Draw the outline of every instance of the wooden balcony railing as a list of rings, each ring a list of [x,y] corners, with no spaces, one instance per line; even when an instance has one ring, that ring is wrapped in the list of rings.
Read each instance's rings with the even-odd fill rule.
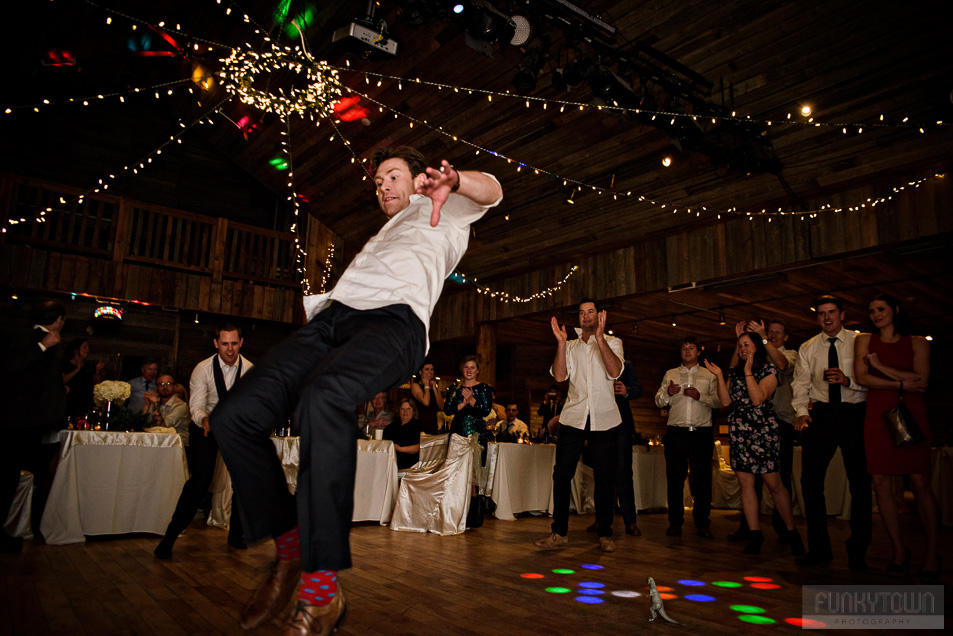
[[[55,250],[109,258],[118,262],[134,262],[210,275],[213,281],[228,279],[250,281],[266,285],[299,288],[302,277],[295,266],[294,234],[281,232],[103,194],[77,199],[79,192],[67,187],[19,178],[7,178],[3,185],[9,201],[4,221],[4,241],[48,247]]]

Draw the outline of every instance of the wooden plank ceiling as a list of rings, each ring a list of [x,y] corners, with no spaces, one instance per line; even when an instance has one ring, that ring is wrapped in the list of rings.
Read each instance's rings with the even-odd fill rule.
[[[463,20],[449,11],[450,2],[381,0],[374,27],[385,21],[398,55],[366,58],[331,38],[335,29],[365,14],[364,2],[291,2],[290,16],[310,8],[311,20],[304,32],[312,55],[338,68],[344,85],[365,95],[361,104],[371,107],[365,121],[314,124],[293,116],[291,123],[295,189],[309,200],[305,210],[341,236],[351,254],[382,224],[370,181],[364,181],[350,151],[364,158],[379,144],[418,146],[429,157],[497,174],[505,190],[504,204],[479,223],[460,269],[484,282],[552,266],[684,230],[691,225],[721,223],[714,211],[736,208],[745,211],[810,209],[852,188],[873,184],[884,187],[949,169],[953,131],[934,122],[953,121],[950,88],[953,57],[939,5],[837,0],[811,5],[796,1],[732,0],[713,3],[700,0],[577,0],[578,7],[617,29],[614,43],[583,27],[592,21],[569,18],[561,0],[495,0],[491,3],[504,15],[527,15],[535,30],[528,47],[486,44],[492,58],[467,45]],[[283,2],[164,1],[137,3],[104,0],[45,9],[42,33],[19,36],[40,43],[19,57],[24,61],[58,34],[81,33],[85,70],[58,89],[84,95],[187,77],[195,61],[217,71],[224,50],[208,43],[239,47],[262,44],[256,24],[282,44],[294,45],[276,16]],[[936,252],[926,256],[906,255],[900,260],[912,269],[893,272],[881,260],[859,259],[845,268],[832,263],[775,275],[770,287],[741,285],[640,299],[639,307],[618,300],[615,321],[639,324],[639,336],[650,340],[671,314],[686,314],[685,330],[699,330],[718,315],[679,308],[679,300],[708,309],[722,306],[729,321],[741,317],[733,308],[789,316],[799,329],[813,330],[802,309],[820,281],[837,279],[835,287],[864,298],[873,277],[888,286],[904,279],[915,291],[897,290],[901,297],[949,299],[949,279],[936,276]],[[230,100],[197,133],[277,194],[287,194],[287,173],[273,169],[285,125],[279,118]],[[691,151],[691,133],[675,134],[648,119],[595,108],[594,91],[587,83],[557,91],[552,77],[572,60],[591,58],[658,102],[657,110],[700,113],[694,138],[716,145],[707,152]],[[135,76],[118,76],[109,66],[132,37],[161,21],[185,47],[189,57],[156,58],[148,68],[138,61]],[[528,97],[552,100],[548,104],[499,94],[517,92],[511,81],[526,49],[545,41],[546,60]],[[188,122],[226,96],[221,88],[209,95],[179,91],[161,101],[173,117]],[[784,124],[806,102],[818,123],[865,124],[862,128]],[[755,120],[742,135],[737,125],[710,122],[710,111],[721,108]],[[705,78],[713,88],[679,99],[675,76]],[[289,71],[266,79],[271,92],[292,87],[297,76]],[[29,95],[41,95],[47,69],[36,69]],[[247,115],[258,125],[247,137],[232,123]],[[501,340],[524,330],[528,325],[515,321],[500,332]],[[493,96],[420,83],[415,80],[494,92]],[[583,184],[569,206],[566,182]],[[949,315],[949,302],[943,299],[932,314]],[[704,206],[710,211],[698,216],[683,211]],[[670,59],[646,57],[645,50],[658,52]],[[721,332],[702,331],[714,343]],[[669,78],[667,82],[651,81],[652,73]],[[557,100],[588,105],[561,107]]]

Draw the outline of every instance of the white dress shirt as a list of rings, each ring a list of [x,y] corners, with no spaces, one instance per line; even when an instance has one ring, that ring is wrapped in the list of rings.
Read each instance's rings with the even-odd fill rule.
[[[784,371],[778,370],[778,386],[771,400],[774,406],[775,413],[778,419],[788,423],[793,423],[795,417],[795,413],[791,403],[793,395],[792,386],[794,371],[796,367],[797,351],[788,349],[782,345],[778,350],[785,358],[788,362],[788,366]]]
[[[828,360],[830,343],[827,335],[822,332],[804,343],[799,349],[792,389],[792,405],[798,417],[808,415],[808,405],[813,402],[829,402],[829,385],[824,376],[824,370],[829,367]],[[867,388],[858,384],[854,377],[854,344],[856,332],[843,329],[836,335],[837,339],[835,346],[837,351],[839,368],[849,380],[849,386],[841,386],[841,403],[862,403],[866,401]]]
[[[190,378],[190,392],[189,405],[192,421],[201,428],[204,418],[208,417],[219,401],[212,364],[218,353],[197,364]],[[238,360],[234,365],[230,366],[220,359],[220,363],[226,388],[230,390],[237,378],[238,366]],[[239,356],[241,361],[242,376],[254,366],[243,356]]]
[[[717,378],[699,363],[689,368],[682,365],[666,372],[655,398],[656,405],[660,408],[669,408],[668,425],[692,429],[712,426],[712,409],[723,407],[717,395]],[[690,386],[698,390],[700,396],[698,400],[684,395],[684,389]],[[674,382],[683,388],[673,396],[668,395],[668,386]]]
[[[615,398],[613,381],[618,378],[610,375],[606,368],[594,334],[587,342],[580,337],[566,343],[566,363],[569,382],[568,397],[559,418],[560,424],[584,430],[588,418],[591,431],[604,431],[613,428],[621,423],[621,418]],[[622,341],[614,336],[605,335],[605,340],[620,362],[620,376],[624,361]],[[577,335],[581,336],[582,332],[581,328],[576,328]],[[550,368],[551,376],[554,371]]]
[[[305,296],[304,303],[307,319],[311,319],[333,300],[357,310],[369,310],[397,304],[408,305],[425,326],[427,334],[427,348],[429,352],[429,330],[430,318],[445,282],[466,252],[470,233],[470,225],[481,218],[488,209],[498,205],[502,198],[485,207],[464,196],[451,194],[441,209],[441,217],[437,227],[431,227],[432,199],[415,193],[410,198],[409,206],[389,219],[377,234],[369,240],[347,268],[331,291],[324,294]]]

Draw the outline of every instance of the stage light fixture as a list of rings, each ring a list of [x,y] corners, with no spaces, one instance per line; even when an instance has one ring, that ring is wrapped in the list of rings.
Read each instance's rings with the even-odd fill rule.
[[[535,90],[537,83],[538,74],[545,62],[546,54],[548,47],[546,42],[539,41],[531,47],[525,53],[512,82],[517,91],[522,94],[526,94]]]

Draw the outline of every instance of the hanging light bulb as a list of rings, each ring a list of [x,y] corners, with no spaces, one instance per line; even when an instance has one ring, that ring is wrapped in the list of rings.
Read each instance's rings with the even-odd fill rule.
[[[575,188],[571,193],[569,197],[566,201],[569,204],[574,204],[573,198],[575,193]]]
[[[673,327],[677,326],[677,323],[676,318],[673,314],[672,319],[672,323],[671,323]]]
[[[725,316],[723,312],[719,312],[719,325],[726,325],[726,321]]]

